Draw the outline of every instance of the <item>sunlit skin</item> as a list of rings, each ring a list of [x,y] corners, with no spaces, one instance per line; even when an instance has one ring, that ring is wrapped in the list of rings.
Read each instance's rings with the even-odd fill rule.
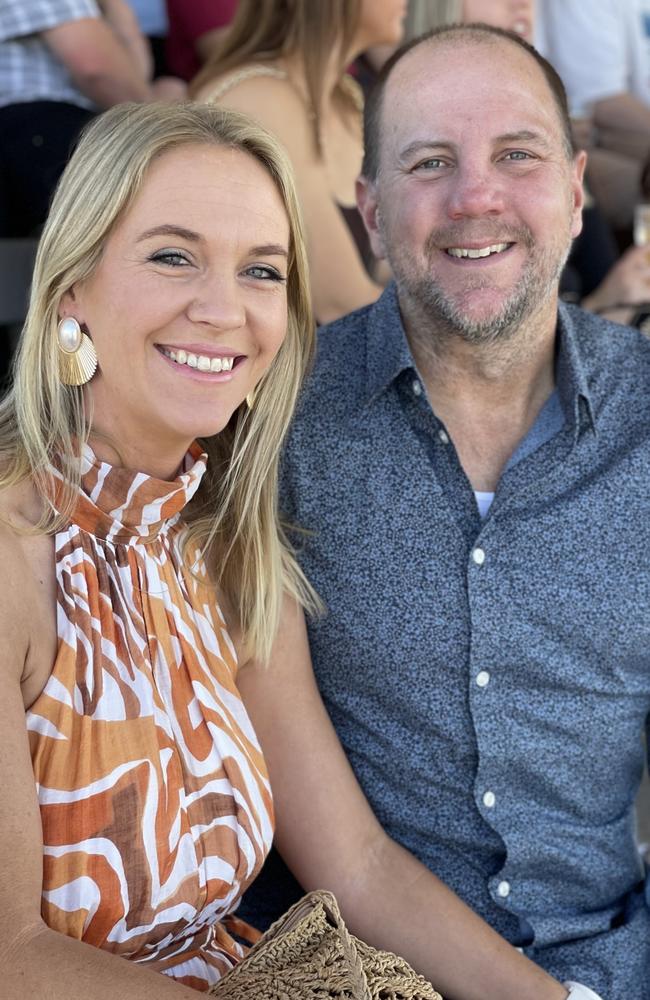
[[[491,42],[423,45],[413,50],[396,67],[387,84],[383,108],[380,171],[377,185],[361,182],[358,195],[376,252],[389,258],[400,287],[400,301],[408,330],[442,318],[422,314],[421,305],[407,293],[413,284],[430,285],[470,324],[491,323],[519,293],[523,281],[533,281],[540,288],[534,321],[553,333],[558,293],[554,278],[571,240],[581,229],[583,155],[571,161],[564,150],[559,118],[545,79],[530,57],[509,42]],[[506,242],[506,251],[476,260],[454,258],[448,254],[448,248],[481,248]]]
[[[75,287],[63,298],[59,314],[75,316],[92,338],[99,360],[98,371],[86,388],[95,433],[90,440],[99,456],[160,477],[173,477],[191,441],[220,432],[272,362],[286,334],[287,314],[286,281],[290,227],[280,194],[262,165],[242,151],[207,145],[191,145],[168,152],[153,164],[135,201],[108,238],[101,261],[91,278]],[[211,374],[176,364],[162,353],[161,347],[212,357],[235,357],[232,371]]]

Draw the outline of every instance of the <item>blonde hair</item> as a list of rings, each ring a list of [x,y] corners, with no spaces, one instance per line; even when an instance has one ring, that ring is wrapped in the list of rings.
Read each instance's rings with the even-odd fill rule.
[[[136,196],[154,159],[179,146],[204,143],[242,150],[262,164],[280,192],[288,217],[290,237],[287,279],[288,321],[286,338],[261,381],[252,412],[242,403],[222,433],[200,441],[209,455],[208,468],[197,497],[187,513],[186,555],[197,546],[205,553],[211,578],[218,586],[241,631],[248,653],[267,660],[278,622],[284,591],[311,609],[317,601],[295,561],[277,519],[277,478],[279,453],[311,355],[314,328],[308,291],[309,283],[302,225],[291,169],[285,153],[273,137],[244,115],[207,105],[124,104],[98,117],[86,130],[61,179],[37,251],[28,315],[14,363],[13,387],[0,404],[0,489],[31,478],[43,499],[48,496],[49,470],[55,455],[64,468],[66,482],[58,513],[46,502],[37,530],[53,532],[69,519],[80,483],[80,450],[90,432],[91,415],[85,413],[83,389],[63,385],[58,377],[57,312],[64,293],[93,274],[111,231]]]
[[[320,124],[326,72],[332,53],[336,53],[340,63],[340,76],[335,89],[336,96],[347,104],[355,115],[359,113],[359,94],[354,82],[346,74],[346,64],[359,23],[360,13],[360,0],[245,0],[239,0],[235,16],[225,35],[191,85],[191,93],[195,94],[214,79],[252,62],[271,62],[288,57],[297,57],[301,63],[306,85],[310,112],[312,116],[316,148],[321,152]]]

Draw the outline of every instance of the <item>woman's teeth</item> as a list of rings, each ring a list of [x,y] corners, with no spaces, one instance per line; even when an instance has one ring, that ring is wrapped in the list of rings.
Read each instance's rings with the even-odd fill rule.
[[[163,354],[178,364],[197,369],[203,372],[212,372],[231,371],[233,367],[234,357],[211,357],[189,353],[184,350],[177,351],[161,347],[160,349]]]

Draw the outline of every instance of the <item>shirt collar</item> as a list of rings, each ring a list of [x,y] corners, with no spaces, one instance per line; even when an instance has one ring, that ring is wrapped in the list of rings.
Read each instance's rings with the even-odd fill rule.
[[[581,350],[570,311],[564,303],[560,302],[558,312],[557,341],[556,383],[561,403],[567,419],[572,417],[576,436],[589,427],[596,433],[595,411],[589,388],[586,359],[581,355]]]
[[[406,337],[400,311],[395,283],[390,283],[370,311],[367,324],[366,385],[364,404],[369,404],[378,396],[406,369],[415,369],[415,364]]]
[[[365,404],[369,404],[387,388],[405,370],[415,370],[415,363],[408,344],[400,311],[395,283],[390,283],[370,311],[367,328],[367,370]],[[558,311],[556,380],[558,393],[566,417],[573,415],[576,434],[589,426],[596,431],[593,403],[590,396],[586,369],[580,350],[573,322],[568,308],[560,302]]]

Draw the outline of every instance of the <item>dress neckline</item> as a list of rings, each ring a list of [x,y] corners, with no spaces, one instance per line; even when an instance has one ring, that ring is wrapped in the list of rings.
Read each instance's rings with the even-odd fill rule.
[[[178,475],[170,481],[155,478],[139,471],[112,465],[99,459],[88,444],[83,446],[81,457],[81,487],[69,520],[96,537],[122,543],[151,540],[170,529],[178,520],[183,509],[196,493],[206,469],[207,457],[198,443],[194,442],[184,457]],[[55,468],[54,477],[61,483],[61,474]]]

